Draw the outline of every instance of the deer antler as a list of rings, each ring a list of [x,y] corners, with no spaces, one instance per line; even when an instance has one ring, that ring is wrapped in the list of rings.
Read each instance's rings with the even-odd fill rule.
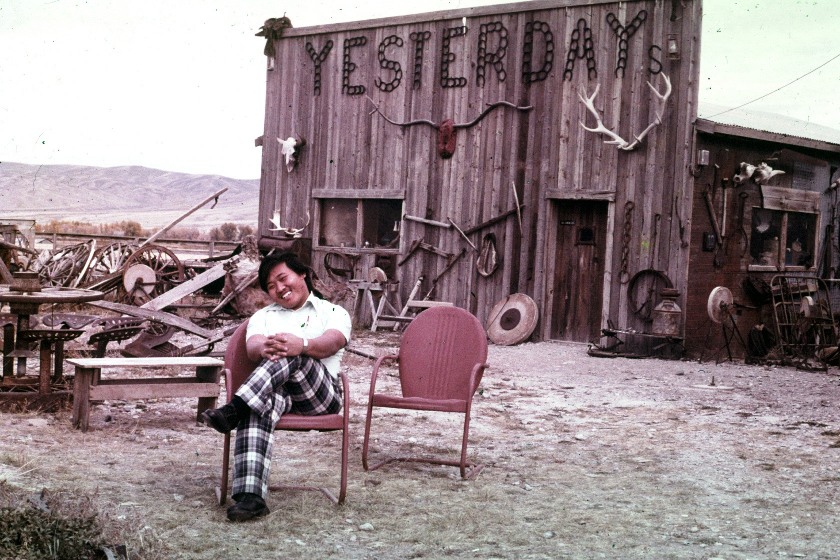
[[[666,103],[672,92],[672,88],[670,80],[667,75],[662,74],[665,84],[665,91],[661,94],[648,80],[647,84],[658,101],[654,120],[640,133],[634,136],[634,142],[628,142],[616,133],[608,129],[604,126],[599,114],[594,105],[594,100],[598,93],[600,88],[600,84],[596,85],[595,90],[591,96],[587,97],[584,90],[579,93],[579,97],[589,112],[595,117],[597,124],[595,128],[586,127],[584,123],[580,122],[581,126],[587,131],[604,134],[612,139],[610,140],[605,140],[605,143],[615,145],[621,150],[628,151],[635,149],[652,129],[661,123]]]
[[[311,218],[309,213],[307,210],[307,220],[305,225],[298,229],[284,227],[280,225],[280,214],[276,209],[273,216],[269,221],[276,227],[268,229],[271,231],[282,231],[287,237],[298,238],[302,237],[302,232],[308,225]]]
[[[583,87],[579,93],[579,97],[589,112],[595,117],[597,124],[595,128],[586,127],[584,123],[580,120],[580,125],[587,131],[604,134],[613,139],[611,140],[605,140],[605,143],[616,145],[620,149],[625,149],[628,144],[621,136],[605,127],[598,112],[594,106],[594,100],[600,89],[600,84],[599,82],[591,96],[586,96]]]

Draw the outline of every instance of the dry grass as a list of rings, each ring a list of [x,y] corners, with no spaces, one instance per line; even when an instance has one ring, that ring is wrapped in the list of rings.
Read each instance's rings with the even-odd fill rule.
[[[89,433],[70,429],[70,412],[2,414],[4,438],[0,442],[0,477],[29,495],[42,489],[87,498],[108,530],[122,531],[105,542],[126,544],[145,557],[196,559],[305,557],[392,560],[408,558],[703,558],[830,557],[833,553],[840,498],[840,457],[834,448],[840,428],[838,375],[742,365],[589,358],[580,346],[545,343],[491,349],[491,366],[475,402],[469,455],[488,465],[475,481],[461,481],[456,468],[417,464],[395,464],[365,473],[360,458],[371,361],[351,354],[346,357],[352,396],[350,474],[347,503],[337,508],[316,492],[273,492],[267,500],[272,514],[254,523],[229,524],[213,493],[220,476],[221,435],[195,423],[195,401],[186,399],[107,403],[94,407]],[[460,432],[458,421],[441,414],[381,410],[374,416],[372,458],[409,453],[457,455]],[[276,436],[272,482],[338,485],[338,434],[283,433]],[[375,354],[392,350],[394,338],[360,336],[353,343]],[[733,390],[699,390],[711,375]],[[397,385],[393,370],[381,377],[382,387]]]
[[[18,486],[5,479],[0,484],[0,558],[19,560],[82,560],[106,558],[108,554],[115,558],[127,558],[127,551],[131,551],[131,558],[138,560],[161,560],[172,557],[150,528],[137,515],[130,518],[119,514],[95,493],[91,494],[88,490],[48,490],[44,488],[37,492]],[[33,471],[11,472],[10,479],[23,479]]]

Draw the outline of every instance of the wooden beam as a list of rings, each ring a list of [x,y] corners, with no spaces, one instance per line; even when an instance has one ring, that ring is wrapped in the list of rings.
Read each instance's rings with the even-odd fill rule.
[[[127,315],[154,320],[183,330],[205,338],[211,338],[215,332],[203,328],[186,319],[176,315],[157,310],[147,309],[143,309],[134,306],[104,301],[93,301],[88,303],[93,306],[118,312]]]
[[[405,214],[402,218],[412,221],[444,228],[447,229],[451,227],[451,224],[423,218]]]
[[[220,263],[189,280],[162,294],[141,306],[142,309],[160,310],[206,286],[218,279],[223,277],[226,273],[225,266],[228,263]]]

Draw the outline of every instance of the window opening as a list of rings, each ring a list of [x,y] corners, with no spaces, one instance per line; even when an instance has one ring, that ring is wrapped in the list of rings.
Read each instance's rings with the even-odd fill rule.
[[[780,266],[809,268],[813,267],[816,242],[816,214],[780,211],[763,208],[754,208],[752,212],[752,228],[750,240],[751,265],[782,267]]]

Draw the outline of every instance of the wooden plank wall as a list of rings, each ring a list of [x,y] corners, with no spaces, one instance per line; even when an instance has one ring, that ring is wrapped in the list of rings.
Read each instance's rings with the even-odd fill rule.
[[[484,233],[495,233],[502,265],[489,279],[475,273],[476,254],[456,231],[403,220],[400,247],[402,255],[416,238],[454,254],[466,248],[468,253],[441,279],[433,296],[471,310],[483,321],[493,304],[512,292],[528,292],[542,309],[551,309],[556,207],[565,198],[612,199],[604,295],[603,319],[634,327],[626,312],[626,285],[619,282],[625,202],[635,202],[628,273],[651,266],[664,270],[679,288],[684,286],[688,255],[679,242],[675,207],[685,221],[690,220],[691,183],[685,172],[692,159],[692,122],[696,114],[701,1],[654,0],[621,2],[560,0],[530,2],[313,28],[289,29],[277,43],[276,69],[268,71],[259,225],[261,237],[272,237],[267,220],[277,208],[284,226],[301,227],[308,211],[314,220],[305,233],[316,238],[316,192],[377,190],[405,195],[405,213],[445,222],[449,217],[465,230],[515,207],[513,184],[524,208],[521,236],[515,215],[470,237],[478,246]],[[591,94],[600,82],[600,92],[595,102],[606,125],[628,139],[653,120],[654,102],[646,81],[663,90],[662,71],[671,78],[673,91],[661,123],[634,152],[623,152],[603,142],[604,137],[583,130],[578,121],[595,124],[577,96],[582,89]],[[549,24],[553,38],[553,67],[544,81],[523,83],[523,43],[529,21]],[[387,122],[373,107],[397,123],[417,120],[471,122],[489,105],[501,101],[534,108],[527,113],[503,106],[492,111],[477,125],[457,130],[457,148],[449,160],[437,154],[437,131],[424,124],[403,128]],[[484,87],[475,84],[480,25],[501,22],[508,31],[504,62],[505,80],[488,63]],[[574,60],[571,79],[563,80],[572,35],[582,18],[590,28],[597,77],[588,77],[585,59]],[[402,296],[406,296],[419,274],[433,279],[445,264],[440,256],[419,252],[399,268]],[[610,13],[625,27],[643,10],[648,16],[628,42],[626,75],[616,78],[617,38],[607,19]],[[394,74],[378,66],[378,47],[388,36],[398,35],[405,43],[387,48],[388,59],[399,61],[403,73],[401,85],[388,94],[375,87],[375,78],[389,80]],[[466,16],[468,34],[450,38],[449,76],[467,78],[467,87],[440,87],[443,32],[461,25]],[[297,170],[287,173],[276,139],[297,134],[308,140]],[[363,36],[367,44],[348,49],[355,68],[349,77],[351,85],[364,85],[365,94],[349,95],[342,91],[344,43]],[[424,53],[420,87],[412,87],[415,67],[413,33],[430,32]],[[308,42],[319,53],[330,40],[333,46],[321,66],[320,93],[316,95],[312,60],[305,49]],[[662,215],[656,255],[648,254],[655,214]],[[676,35],[681,59],[667,60],[667,34]],[[534,64],[544,61],[540,33],[535,33]],[[541,321],[536,337],[546,338],[549,321]],[[489,35],[488,51],[498,47],[498,35]],[[316,247],[313,262],[319,272],[321,251]]]

